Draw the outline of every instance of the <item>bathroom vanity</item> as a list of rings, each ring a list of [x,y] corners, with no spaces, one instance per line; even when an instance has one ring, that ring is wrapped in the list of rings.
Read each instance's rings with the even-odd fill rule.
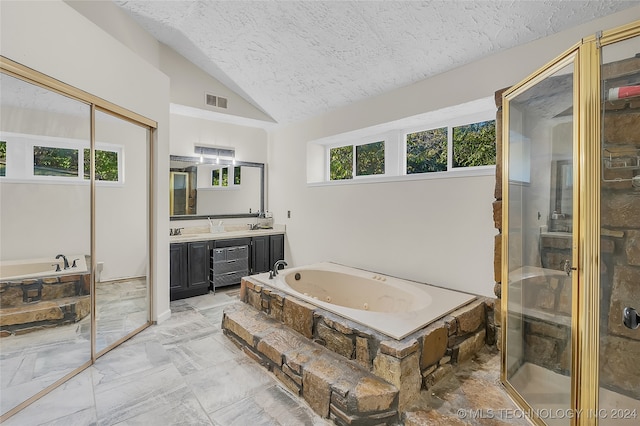
[[[268,271],[277,260],[284,259],[284,229],[271,229],[223,232],[215,234],[209,233],[179,235],[170,237],[170,299],[174,300],[206,294],[211,290],[221,287],[240,283],[242,277]]]

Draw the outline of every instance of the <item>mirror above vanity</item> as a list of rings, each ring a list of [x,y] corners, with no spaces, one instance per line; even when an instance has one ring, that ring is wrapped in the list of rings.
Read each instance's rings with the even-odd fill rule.
[[[170,160],[170,220],[179,220],[205,218],[254,217],[264,210],[264,164],[203,157],[175,156],[171,155]]]

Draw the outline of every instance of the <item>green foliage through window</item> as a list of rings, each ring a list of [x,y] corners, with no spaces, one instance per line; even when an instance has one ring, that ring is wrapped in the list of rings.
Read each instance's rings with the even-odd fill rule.
[[[407,158],[406,166],[407,174],[423,173],[445,171],[447,170],[447,127],[434,129],[407,134],[406,139],[406,152]]]
[[[38,146],[34,146],[34,175],[45,176],[55,176],[78,177],[78,156],[79,152],[77,149],[57,148]]]
[[[453,128],[453,167],[468,167],[492,165],[496,165],[495,124],[495,120],[491,120]]]
[[[229,184],[229,168],[226,168],[226,167],[222,169],[222,185],[223,187],[227,187]]]
[[[353,146],[349,145],[330,149],[330,180],[334,180],[353,179]]]
[[[6,141],[0,141],[0,176],[6,176]]]
[[[240,185],[241,183],[241,167],[239,166],[235,166],[234,169],[234,185]]]
[[[361,176],[381,174],[385,174],[385,158],[384,141],[377,142],[356,146],[356,176]]]
[[[118,156],[117,152],[113,151],[95,150],[95,165],[96,169],[95,174],[95,179],[99,181],[107,181],[118,182]],[[84,158],[84,179],[90,179],[90,150],[85,148],[83,152]]]
[[[221,168],[212,170],[212,183],[211,181],[212,186],[217,187],[217,186],[228,187],[229,185],[229,167],[225,167]],[[239,171],[240,167],[236,167],[233,172],[238,174],[236,176],[234,173],[234,184],[240,184],[240,173]]]

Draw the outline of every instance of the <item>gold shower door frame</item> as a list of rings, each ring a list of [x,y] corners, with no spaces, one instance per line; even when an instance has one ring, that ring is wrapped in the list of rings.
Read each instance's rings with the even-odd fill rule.
[[[575,270],[572,276],[571,351],[571,426],[598,425],[599,401],[599,391],[600,231],[601,124],[601,68],[601,47],[640,36],[640,20],[632,23],[585,38],[521,82],[506,90],[503,95],[502,189],[503,187],[501,274],[502,278],[501,319],[502,346],[501,353],[501,380],[509,394],[526,413],[532,414],[531,419],[535,424],[546,425],[544,421],[507,379],[507,355],[509,272],[509,102],[565,66],[574,64],[573,97],[573,173],[573,197],[572,264]]]

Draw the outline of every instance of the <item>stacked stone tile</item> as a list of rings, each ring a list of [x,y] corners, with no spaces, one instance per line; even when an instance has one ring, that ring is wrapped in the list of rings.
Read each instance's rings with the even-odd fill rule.
[[[332,419],[337,425],[363,425],[396,424],[398,420],[398,391],[395,387],[373,375],[354,363],[346,362],[341,356],[302,336],[285,325],[246,305],[238,304],[225,310],[222,323],[225,334],[240,347],[249,356],[267,368],[294,394],[303,397],[312,409],[321,416]]]
[[[90,312],[90,274],[78,274],[50,277],[0,282],[0,336],[4,337],[21,334],[54,326],[76,322],[87,316]]]
[[[487,343],[494,344],[493,299],[480,298],[399,341],[391,339],[378,332],[262,285],[250,278],[245,278],[242,283],[240,299],[255,309],[254,314],[247,313],[245,308],[242,314],[226,312],[223,327],[228,335],[235,337],[248,354],[264,364],[265,358],[276,376],[296,394],[312,399],[312,396],[305,396],[305,375],[299,372],[301,364],[294,352],[290,352],[292,363],[283,354],[287,351],[314,342],[317,356],[331,351],[331,359],[337,359],[336,363],[351,366],[349,372],[342,372],[342,376],[358,369],[370,377],[381,378],[398,392],[397,409],[401,410],[417,397],[422,389],[428,389],[453,370],[456,364],[469,359]],[[313,395],[322,395],[323,404],[308,401],[320,415],[325,415],[330,400],[333,405],[330,418],[343,419],[350,416],[360,417],[362,413],[341,410],[352,405],[341,403],[341,393],[334,389],[330,395],[326,392],[319,392],[316,385]],[[292,338],[288,331],[286,343],[281,341],[283,331],[270,335],[274,327],[278,330],[292,330],[296,332]],[[240,314],[248,327],[238,327],[236,319]],[[374,414],[384,417],[388,411]],[[313,378],[309,378],[308,384],[316,383]]]

